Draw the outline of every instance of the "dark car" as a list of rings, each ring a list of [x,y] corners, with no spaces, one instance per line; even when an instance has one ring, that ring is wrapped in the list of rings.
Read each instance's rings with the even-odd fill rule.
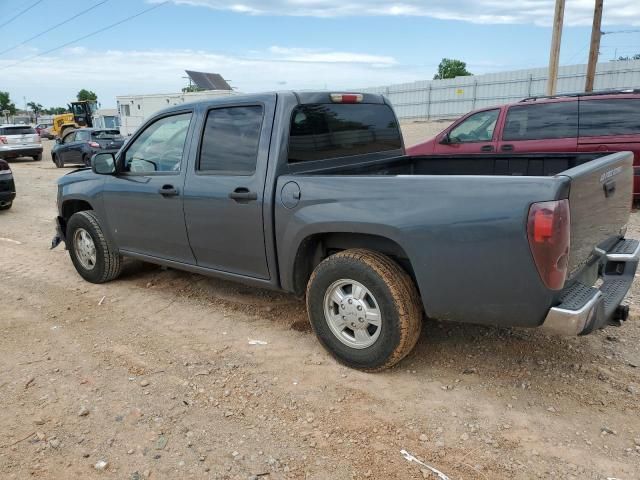
[[[541,327],[550,332],[581,335],[628,318],[628,307],[621,304],[634,278],[640,256],[640,242],[625,237],[630,211],[633,181],[633,153],[586,152],[445,157],[405,155],[399,124],[387,100],[380,95],[305,91],[236,96],[175,106],[150,117],[117,153],[96,153],[90,169],[79,169],[59,178],[57,232],[52,247],[64,239],[77,272],[89,282],[102,283],[118,277],[124,256],[185,270],[305,295],[310,321],[321,343],[344,364],[370,371],[392,366],[410,352],[418,339],[423,317],[506,327]]]
[[[0,159],[0,210],[6,210],[10,208],[16,195],[13,176],[9,164],[4,160]]]
[[[56,144],[52,149],[52,160],[58,168],[62,168],[66,164],[83,164],[89,167],[91,158],[95,153],[102,152],[116,152],[124,143],[124,139],[120,134],[119,129],[98,129],[86,128],[71,131],[65,134],[63,137],[56,140]]]

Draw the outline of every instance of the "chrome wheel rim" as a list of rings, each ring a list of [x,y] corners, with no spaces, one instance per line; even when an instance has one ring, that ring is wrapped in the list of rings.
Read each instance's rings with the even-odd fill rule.
[[[331,284],[325,293],[324,302],[324,311],[325,319],[332,333],[344,344],[352,348],[361,349],[369,347],[375,343],[380,334],[382,326],[382,317],[378,302],[370,291],[363,285],[356,281],[348,279],[340,279]]]
[[[73,239],[76,256],[82,267],[87,270],[91,270],[95,267],[97,255],[94,241],[88,231],[82,228],[79,228],[75,231]]]

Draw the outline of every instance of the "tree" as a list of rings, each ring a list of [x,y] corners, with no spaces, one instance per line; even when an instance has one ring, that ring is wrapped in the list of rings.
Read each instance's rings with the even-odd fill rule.
[[[67,111],[69,110],[65,107],[52,107],[50,108],[44,109],[43,112],[44,113],[48,115],[57,115],[65,113],[69,112]]]
[[[449,79],[454,78],[460,76],[469,76],[474,75],[466,70],[466,63],[460,60],[454,59],[443,58],[438,67],[438,73],[434,76],[434,80],[441,79]]]
[[[77,100],[80,101],[91,101],[96,102],[97,100],[97,96],[93,91],[85,90],[87,89],[82,89],[78,92],[77,96]]]
[[[39,113],[43,110],[44,107],[40,104],[32,101],[27,103],[27,107],[31,109],[33,111],[35,118],[35,122],[37,123]]]
[[[11,102],[9,92],[0,91],[0,111],[8,110],[10,115],[14,115],[16,113],[16,109],[15,104]]]

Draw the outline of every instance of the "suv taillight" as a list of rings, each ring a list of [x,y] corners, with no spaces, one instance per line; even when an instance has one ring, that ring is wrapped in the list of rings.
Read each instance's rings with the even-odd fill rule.
[[[567,277],[570,243],[570,220],[569,201],[565,199],[556,201],[539,202],[531,205],[528,216],[527,231],[530,248],[538,271],[543,282],[551,290],[561,290]]]

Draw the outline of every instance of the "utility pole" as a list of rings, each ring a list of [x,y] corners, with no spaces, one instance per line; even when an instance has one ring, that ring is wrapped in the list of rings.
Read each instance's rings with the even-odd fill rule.
[[[559,58],[562,32],[564,12],[565,8],[565,0],[556,0],[554,19],[552,34],[552,39],[549,62],[549,75],[547,85],[547,95],[551,96],[555,94],[558,74]]]
[[[594,18],[593,19],[589,57],[586,76],[585,88],[585,92],[592,92],[593,90],[600,45],[601,35],[602,35],[601,28],[601,23],[603,11],[603,0],[595,0]]]

